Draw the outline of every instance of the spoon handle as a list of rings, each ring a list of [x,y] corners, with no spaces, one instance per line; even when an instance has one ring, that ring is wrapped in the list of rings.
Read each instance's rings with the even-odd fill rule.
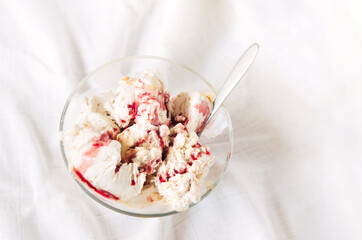
[[[243,77],[253,62],[258,52],[259,46],[257,43],[254,43],[245,51],[238,61],[234,66],[227,79],[224,83],[219,91],[213,104],[213,109],[208,119],[209,121],[217,111],[219,108],[236,86]]]
[[[228,96],[233,90],[245,74],[253,62],[258,52],[259,46],[257,43],[254,43],[246,50],[235,65],[224,83],[219,91],[213,104],[213,109],[208,118],[202,129],[198,134],[200,136],[208,123]]]

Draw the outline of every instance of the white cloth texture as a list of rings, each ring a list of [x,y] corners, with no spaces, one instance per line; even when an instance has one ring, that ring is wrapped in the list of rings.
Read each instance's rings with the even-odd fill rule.
[[[313,0],[287,1],[188,0],[182,1],[86,0],[22,0],[4,1],[0,2],[0,122],[1,135],[0,200],[0,239],[230,239],[260,240],[265,239],[362,239],[362,125],[362,66],[362,30],[362,1]],[[62,108],[70,92],[85,75],[100,65],[111,60],[130,55],[154,55],[170,58],[189,66],[202,74],[218,89],[244,50],[255,41],[260,44],[259,55],[242,82],[238,85],[225,104],[231,115],[234,131],[234,152],[224,179],[206,199],[188,211],[167,217],[147,219],[126,216],[107,209],[90,199],[77,185],[67,171],[60,152],[58,126]]]

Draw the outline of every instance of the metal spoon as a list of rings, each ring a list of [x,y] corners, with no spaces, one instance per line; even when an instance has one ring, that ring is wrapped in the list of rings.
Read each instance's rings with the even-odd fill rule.
[[[254,43],[245,51],[238,61],[234,66],[223,85],[219,91],[213,103],[213,108],[209,116],[202,129],[199,131],[198,136],[200,136],[207,125],[217,111],[242,78],[250,67],[254,60],[258,52],[259,46],[257,43]]]

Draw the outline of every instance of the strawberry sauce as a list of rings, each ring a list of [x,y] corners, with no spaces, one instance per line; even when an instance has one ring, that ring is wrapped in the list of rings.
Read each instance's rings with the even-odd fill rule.
[[[93,142],[91,148],[85,152],[84,153],[82,157],[82,161],[79,167],[79,171],[83,173],[94,163],[94,160],[93,159],[97,156],[99,152],[101,147],[109,145],[110,141],[111,143],[111,138],[109,137],[109,133],[102,133],[99,139],[95,138],[93,138]]]
[[[191,155],[192,160],[196,160],[201,157],[201,154],[203,153],[199,152],[196,154],[198,155],[192,154]]]
[[[205,101],[203,101],[199,104],[195,105],[195,107],[205,118],[200,126],[196,131],[197,132],[198,132],[202,129],[205,124],[210,113],[210,109],[208,103]]]
[[[195,108],[204,116],[208,116],[210,112],[210,109],[208,103],[206,101],[202,101],[200,104],[195,105]]]
[[[129,110],[129,115],[132,116],[133,119],[137,114],[138,112],[139,103],[133,102],[132,104],[128,104],[128,106],[127,106]]]
[[[107,191],[100,189],[97,188],[92,185],[79,171],[74,168],[73,169],[74,171],[81,181],[87,184],[88,188],[89,187],[99,194],[106,198],[117,200],[119,200],[120,199],[116,196]]]

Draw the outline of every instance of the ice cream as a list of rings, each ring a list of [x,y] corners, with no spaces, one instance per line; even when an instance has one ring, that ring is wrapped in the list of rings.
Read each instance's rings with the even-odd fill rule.
[[[199,132],[202,128],[206,121],[209,115],[212,108],[212,104],[211,101],[212,95],[208,94],[204,94],[197,92],[184,92],[179,94],[171,100],[168,104],[168,108],[173,118],[176,122],[180,122],[184,124],[187,129],[192,132]]]
[[[140,194],[151,185],[156,188],[164,203],[179,211],[186,209],[190,203],[197,203],[200,199],[200,190],[205,176],[213,163],[209,148],[200,144],[197,134],[203,127],[212,108],[211,95],[195,92],[189,93],[183,92],[171,99],[162,82],[154,72],[146,70],[139,77],[133,78],[127,77],[120,80],[119,86],[114,89],[85,97],[82,103],[82,108],[79,119],[76,125],[64,133],[64,141],[68,150],[69,170],[92,191],[106,198],[116,201],[126,201]],[[152,201],[152,197],[146,197]]]
[[[212,163],[209,150],[208,148],[199,144],[196,132],[188,131],[186,127],[180,123],[171,128],[170,135],[173,145],[169,147],[167,155],[165,159],[161,164],[158,170],[155,180],[156,186],[160,194],[164,197],[167,202],[171,204],[174,209],[182,209],[192,202],[198,202],[200,199],[200,180],[207,172]]]

